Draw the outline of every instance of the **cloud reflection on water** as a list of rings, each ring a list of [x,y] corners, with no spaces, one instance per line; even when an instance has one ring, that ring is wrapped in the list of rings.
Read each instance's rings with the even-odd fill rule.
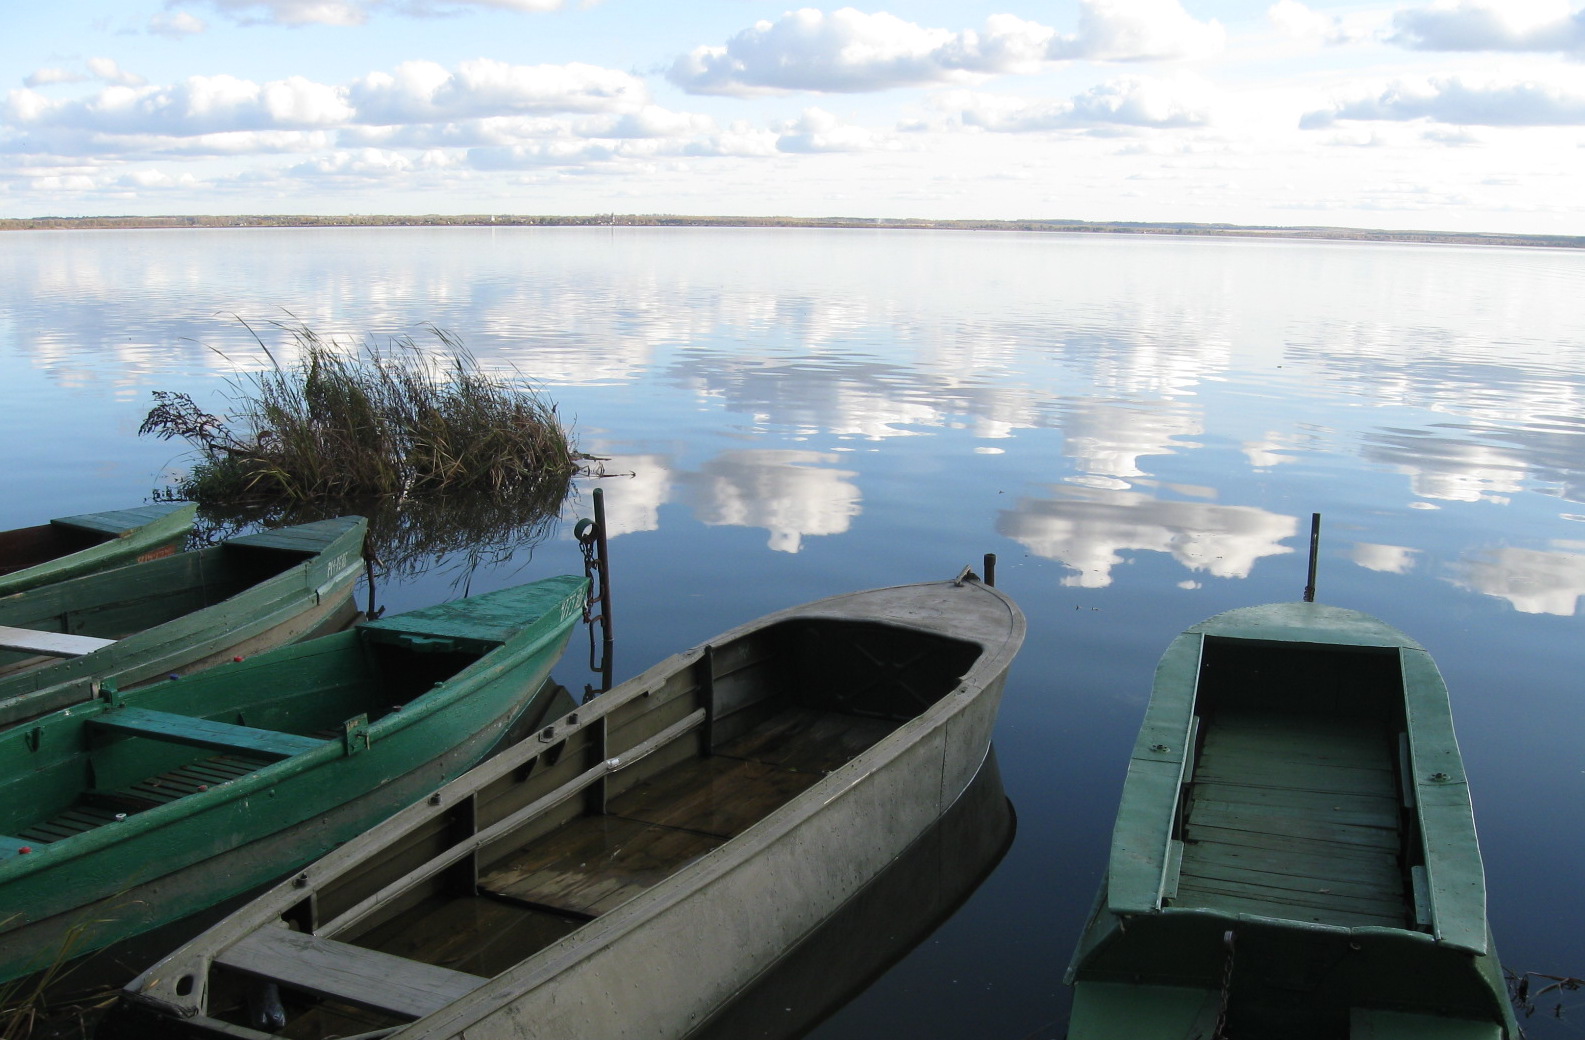
[[[1554,615],[1567,617],[1576,615],[1580,597],[1585,595],[1585,553],[1564,550],[1539,550],[1505,546],[1475,550],[1452,566],[1453,583],[1461,587],[1506,600],[1521,613]],[[1571,545],[1571,549],[1585,549],[1585,545]]]
[[[769,532],[768,547],[779,552],[798,553],[805,537],[844,534],[861,511],[859,486],[852,482],[856,472],[828,467],[841,457],[835,454],[793,449],[743,449],[724,452],[706,461],[697,471],[681,470],[665,455],[607,455],[602,464],[603,472],[620,476],[619,492],[608,496],[607,521],[611,536],[660,529],[660,507],[678,497],[688,504],[695,518],[703,524],[762,528]]]
[[[1221,578],[1247,578],[1259,559],[1295,551],[1280,543],[1298,532],[1297,519],[1253,507],[1161,500],[1140,493],[1063,489],[1056,498],[1024,498],[997,518],[997,530],[1042,557],[1056,560],[1078,572],[1063,579],[1064,586],[1102,588],[1112,584],[1112,568],[1126,561],[1126,552],[1139,551],[1167,553],[1189,570]]]

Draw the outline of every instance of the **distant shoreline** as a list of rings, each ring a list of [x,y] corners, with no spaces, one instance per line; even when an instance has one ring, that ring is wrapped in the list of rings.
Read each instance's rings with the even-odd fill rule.
[[[1059,233],[1162,235],[1541,247],[1585,249],[1585,236],[1467,232],[1399,231],[1318,226],[1245,226],[1228,224],[1055,220],[946,220],[862,218],[736,217],[607,214],[587,216],[481,215],[430,215],[355,215],[325,216],[279,215],[134,217],[130,216],[0,218],[0,231],[45,230],[205,228],[290,228],[496,226],[750,227],[1011,231]]]

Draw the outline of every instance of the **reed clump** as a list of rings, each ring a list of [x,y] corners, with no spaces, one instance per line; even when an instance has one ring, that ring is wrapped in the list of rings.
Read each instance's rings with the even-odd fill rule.
[[[199,453],[190,473],[175,486],[177,496],[202,503],[299,502],[392,496],[402,499],[439,494],[481,494],[541,499],[564,497],[581,458],[555,407],[519,378],[487,374],[453,334],[430,326],[436,344],[426,348],[409,336],[394,337],[383,346],[370,339],[352,349],[303,325],[278,325],[293,340],[295,359],[284,365],[255,332],[271,366],[233,379],[232,414],[223,418],[203,412],[188,394],[159,391],[138,433],[187,440]]]

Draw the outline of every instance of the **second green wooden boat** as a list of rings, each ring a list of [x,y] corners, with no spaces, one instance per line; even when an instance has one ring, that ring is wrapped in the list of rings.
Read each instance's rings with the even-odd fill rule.
[[[0,597],[117,566],[154,559],[176,553],[192,526],[197,505],[183,502],[162,502],[122,509],[57,518],[46,524],[0,532]]]
[[[113,682],[123,689],[171,674],[185,674],[286,642],[341,630],[354,619],[352,592],[362,568],[362,547],[367,524],[362,517],[342,517],[228,539],[218,545],[71,579],[0,599],[0,726],[17,723],[93,697],[93,682]]]
[[[581,577],[563,576],[387,618],[139,691],[136,706],[107,688],[102,697],[0,733],[0,982],[186,918],[305,864],[473,766],[492,750],[514,719],[562,705],[545,680],[581,617],[588,583]]]
[[[1394,628],[1356,611],[1301,601],[1232,610],[1188,629],[1171,644],[1157,668],[1151,700],[1128,769],[1105,883],[1067,975],[1076,988],[1069,1040],[1181,1040],[1234,1037],[1244,1040],[1513,1040],[1519,1036],[1487,924],[1483,870],[1470,801],[1443,680],[1426,649]]]

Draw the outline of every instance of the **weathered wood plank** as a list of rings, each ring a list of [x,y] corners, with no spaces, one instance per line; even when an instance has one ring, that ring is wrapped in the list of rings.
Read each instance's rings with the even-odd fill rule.
[[[1393,797],[1355,792],[1313,792],[1291,789],[1212,783],[1196,783],[1194,791],[1194,801],[1226,806],[1250,806],[1262,811],[1315,813],[1335,820],[1359,825],[1397,828],[1400,824],[1399,804]]]
[[[235,725],[179,714],[125,706],[87,720],[94,730],[106,730],[191,746],[243,752],[285,758],[324,746],[323,741],[294,734]]]
[[[57,657],[78,657],[113,644],[117,640],[0,625],[0,649]]]
[[[583,915],[565,915],[526,907],[487,896],[466,896],[424,903],[359,937],[359,945],[386,953],[484,977],[493,977],[524,958],[524,951],[540,949],[574,931],[589,919]]]
[[[1405,917],[1407,913],[1401,893],[1342,875],[1326,876],[1302,876],[1251,869],[1245,865],[1202,857],[1195,858],[1183,874],[1183,883],[1202,886],[1217,885],[1234,885],[1262,892],[1291,892],[1329,900],[1333,897]]]
[[[1275,812],[1257,813],[1242,807],[1222,808],[1216,805],[1196,801],[1192,806],[1185,830],[1192,839],[1194,827],[1207,826],[1230,831],[1240,831],[1309,839],[1356,847],[1396,851],[1400,845],[1397,830],[1335,822],[1329,818],[1322,820],[1295,814],[1283,814]]]
[[[253,931],[215,957],[216,963],[310,993],[417,1018],[438,1010],[473,991],[487,980],[480,977],[282,928],[265,927]]]
[[[1403,894],[1402,876],[1393,856],[1385,854],[1374,860],[1344,859],[1324,852],[1305,854],[1289,850],[1281,852],[1203,841],[1186,848],[1185,859],[1199,873],[1222,866],[1273,875],[1285,875],[1318,882],[1343,881],[1385,893]]]
[[[609,813],[646,823],[685,829],[724,838],[733,837],[802,791],[816,784],[825,773],[821,771],[780,769],[758,762],[712,756],[683,762],[643,782],[610,801]]]
[[[752,760],[788,769],[827,772],[840,766],[877,743],[896,729],[898,723],[880,719],[863,719],[807,709],[792,709],[784,712],[736,740],[726,742],[715,749],[715,754]]]
[[[1282,852],[1296,851],[1353,861],[1378,862],[1384,856],[1391,856],[1394,852],[1377,848],[1344,845],[1324,840],[1200,825],[1186,830],[1186,840],[1191,846],[1197,842],[1219,842],[1236,846]]]
[[[1345,924],[1350,927],[1368,923],[1389,927],[1404,927],[1403,908],[1384,900],[1354,899],[1334,893],[1301,893],[1289,890],[1185,876],[1178,884],[1178,905],[1203,905],[1231,910],[1235,907],[1247,913],[1264,913],[1275,918],[1295,918],[1327,924]]]
[[[719,838],[668,827],[660,827],[612,816],[583,817],[535,842],[479,879],[479,888],[487,893],[568,912],[598,916],[665,878],[690,861],[722,843]]]
[[[1374,913],[1364,913],[1343,909],[1324,909],[1270,901],[1241,894],[1202,892],[1190,885],[1186,879],[1180,890],[1177,906],[1211,906],[1228,913],[1247,913],[1283,919],[1308,921],[1344,927],[1375,926],[1402,926],[1402,919]]]

